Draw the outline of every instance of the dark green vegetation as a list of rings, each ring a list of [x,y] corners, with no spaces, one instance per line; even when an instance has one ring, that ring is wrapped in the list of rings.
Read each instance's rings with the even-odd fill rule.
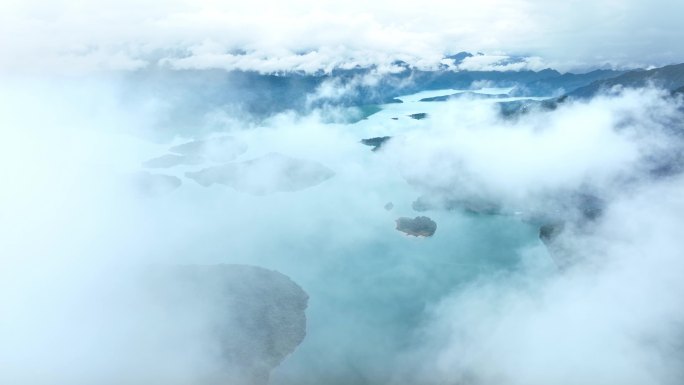
[[[420,120],[424,119],[428,117],[428,114],[426,113],[414,113],[416,114],[411,114],[407,116],[409,117],[416,120]]]
[[[210,332],[209,341],[198,340],[191,343],[208,344],[197,348],[209,350],[213,345],[218,345],[219,367],[215,376],[220,382],[238,385],[264,385],[268,383],[271,370],[280,364],[306,337],[306,310],[308,303],[308,294],[288,277],[278,272],[258,267],[242,265],[221,265],[207,266],[191,265],[149,269],[147,293],[159,304],[159,310],[166,317],[181,319],[189,314],[201,314],[205,317],[198,321]],[[193,331],[193,322],[184,323],[180,322],[177,328],[170,330],[170,336],[182,340]],[[149,335],[154,335],[157,330],[149,330]]]
[[[294,72],[267,74],[246,71],[198,70],[174,70],[154,67],[129,73],[123,79],[130,91],[122,97],[123,102],[135,106],[146,105],[148,101],[162,98],[168,103],[156,107],[161,118],[153,123],[152,128],[164,128],[163,134],[170,135],[176,134],[199,135],[198,126],[211,132],[212,126],[206,124],[206,116],[221,118],[222,114],[241,117],[247,120],[258,121],[287,110],[302,112],[330,105],[345,107],[362,107],[362,118],[373,112],[364,110],[364,106],[402,102],[396,97],[425,90],[450,89],[468,89],[476,82],[484,82],[495,87],[515,87],[511,96],[563,94],[596,81],[617,76],[622,72],[604,70],[594,71],[587,74],[563,74],[551,69],[536,71],[457,71],[447,66],[432,70],[422,70],[411,67],[402,62],[395,62],[402,71],[394,73],[378,74],[375,67],[348,69],[336,69],[326,73],[309,74]],[[317,92],[325,83],[348,92],[331,96]],[[445,57],[458,64],[471,54],[460,53]],[[356,81],[362,76],[377,77],[377,82],[370,84]]]
[[[513,117],[535,111],[550,111],[555,110],[558,106],[566,100],[566,96],[561,96],[563,97],[549,99],[540,101],[528,99],[526,100],[520,100],[498,103],[500,113],[505,117]]]
[[[372,115],[382,110],[380,106],[378,105],[366,105],[358,107],[360,114],[357,116],[352,118],[349,123],[353,123],[366,119]]]
[[[566,73],[559,76],[534,81],[516,86],[510,93],[511,96],[552,96],[569,92],[597,81],[608,79],[621,75],[625,71],[603,70],[596,70],[594,71],[582,74]]]
[[[579,88],[569,93],[569,96],[584,98],[593,96],[602,91],[609,90],[616,86],[635,88],[643,87],[651,85],[672,91],[684,88],[684,64],[677,64],[649,70],[636,70],[628,72],[616,77],[596,81],[584,87]]]
[[[563,230],[565,225],[564,222],[559,222],[555,223],[551,223],[542,225],[539,230],[539,237],[547,246],[551,245],[554,240],[558,237]]]
[[[424,195],[417,198],[412,204],[413,210],[420,212],[434,210],[460,210],[468,213],[475,214],[495,215],[501,213],[501,208],[495,203],[479,198],[466,199],[462,198],[446,197],[437,195],[433,196]]]
[[[600,93],[622,88],[638,88],[652,85],[670,91],[673,95],[680,94],[684,91],[684,64],[677,64],[649,70],[637,70],[626,72],[614,77],[595,81],[590,84],[572,91],[562,96],[542,101],[525,100],[499,103],[501,114],[506,117],[513,117],[533,111],[555,110],[558,105],[569,99],[585,99],[590,98]]]
[[[459,93],[455,93],[450,95],[446,95],[426,98],[420,99],[421,102],[438,102],[450,100],[455,99],[498,99],[510,97],[510,94],[487,94],[472,92],[461,92]]]
[[[408,235],[419,237],[429,237],[433,235],[437,228],[437,224],[431,218],[424,216],[420,216],[413,218],[403,217],[396,219],[396,229]]]
[[[384,144],[389,140],[391,139],[391,136],[385,136],[381,137],[378,137],[363,139],[360,142],[365,145],[373,147],[371,151],[376,151],[381,148],[383,144]]]

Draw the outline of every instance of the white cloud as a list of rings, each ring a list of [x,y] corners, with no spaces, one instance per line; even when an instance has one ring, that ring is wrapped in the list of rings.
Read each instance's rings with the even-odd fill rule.
[[[406,177],[429,190],[451,191],[457,197],[479,196],[510,204],[513,209],[531,208],[546,195],[583,187],[589,191],[594,190],[612,194],[613,184],[629,175],[633,176],[644,172],[644,159],[656,160],[681,143],[670,137],[668,123],[680,114],[676,104],[664,101],[657,90],[630,90],[617,97],[598,97],[589,103],[570,103],[551,113],[530,115],[513,124],[502,122],[495,114],[495,106],[482,103],[476,100],[459,100],[444,104],[437,108],[429,128],[407,133],[388,146],[389,155],[395,157]]]
[[[569,222],[560,240],[567,254],[555,256],[575,261],[571,268],[553,273],[537,259],[531,258],[516,271],[489,275],[458,289],[429,311],[431,316],[417,336],[415,350],[406,356],[406,368],[397,375],[410,383],[529,384],[678,384],[683,376],[684,312],[679,302],[684,289],[680,276],[684,265],[680,232],[683,225],[684,200],[679,192],[684,186],[682,176],[656,179],[648,173],[654,159],[665,159],[681,150],[681,128],[671,123],[681,120],[681,100],[675,102],[654,90],[628,90],[616,95],[596,98],[591,101],[561,105],[557,111],[527,116],[513,123],[498,120],[487,106],[477,101],[452,101],[433,111],[431,122],[390,142],[382,154],[394,160],[423,193],[435,193],[457,198],[486,198],[524,210],[554,212],[572,218],[570,211],[552,203],[566,192],[591,191],[606,200],[605,214],[595,222],[579,224]],[[512,260],[518,251],[510,250]]]
[[[344,6],[331,2],[292,1],[220,2],[213,1],[135,2],[82,2],[64,1],[10,1],[0,6],[0,46],[4,50],[0,68],[7,70],[46,70],[131,69],[161,61],[178,68],[203,68],[252,69],[264,72],[289,70],[314,71],[340,66],[386,64],[398,59],[423,67],[436,66],[445,53],[465,50],[541,56],[559,69],[580,68],[595,65],[660,65],[684,60],[678,39],[684,32],[676,16],[684,11],[682,2],[667,0],[648,2],[638,0],[560,3],[535,0],[491,0],[474,3],[429,1],[418,4],[386,1],[369,2],[345,2]],[[533,57],[524,65],[510,65],[504,69],[539,68],[543,64]],[[466,66],[482,67],[481,58],[466,60]],[[103,53],[95,60],[87,52]],[[239,50],[247,55],[234,55]]]
[[[684,262],[681,257],[681,239],[677,231],[684,223],[681,218],[684,202],[678,193],[684,185],[682,177],[653,185],[642,186],[636,191],[613,202],[598,226],[590,235],[576,235],[571,242],[581,246],[580,254],[587,259],[585,263],[556,276],[540,275],[530,268],[519,274],[505,275],[486,279],[447,299],[434,309],[432,322],[427,325],[424,337],[429,353],[420,359],[427,363],[420,375],[429,378],[425,383],[441,383],[448,380],[460,379],[475,384],[499,383],[536,385],[547,384],[678,384],[684,374],[682,364],[682,326],[684,319],[679,297],[684,289],[680,276]]]
[[[526,70],[539,71],[550,67],[544,62],[542,58],[538,57],[513,58],[507,55],[486,55],[476,55],[463,59],[461,63],[456,66],[457,70],[474,71],[517,71]]]
[[[500,120],[487,102],[462,100],[431,105],[430,118],[418,122],[400,115],[399,120],[367,121],[355,126],[321,123],[320,116],[277,115],[258,127],[234,119],[222,126],[250,145],[240,161],[273,151],[314,159],[335,170],[336,176],[311,191],[258,198],[220,187],[206,189],[186,179],[176,192],[155,200],[139,196],[125,182],[127,173],[139,170],[141,161],[164,154],[170,146],[132,139],[121,132],[139,132],[167,114],[164,102],[177,96],[162,94],[147,107],[123,102],[130,91],[118,82],[8,80],[0,93],[0,122],[4,128],[0,154],[3,180],[13,181],[0,190],[0,231],[8,240],[3,245],[0,299],[5,316],[0,321],[0,357],[15,365],[0,374],[8,382],[27,384],[67,382],[69,374],[89,385],[103,378],[116,383],[135,383],[133,368],[150,359],[156,364],[143,366],[150,383],[165,377],[197,384],[191,362],[213,363],[206,356],[183,350],[143,351],[117,321],[128,319],[125,310],[91,314],[80,305],[100,302],[102,292],[111,289],[94,274],[148,264],[237,262],[259,264],[298,275],[312,295],[312,306],[329,306],[315,314],[320,329],[311,328],[309,360],[293,374],[297,380],[313,371],[358,376],[358,368],[338,365],[343,360],[374,367],[362,374],[379,377],[376,367],[403,375],[402,367],[416,376],[414,383],[442,383],[456,379],[471,383],[572,384],[646,383],[676,385],[681,376],[681,276],[682,179],[655,183],[643,176],[644,160],[666,153],[678,142],[664,133],[671,121],[681,117],[681,105],[667,101],[655,90],[632,91],[583,103],[570,103],[551,113],[526,116],[514,122]],[[458,243],[473,223],[489,223],[492,217],[473,222],[455,213],[435,213],[443,243],[396,242],[392,225],[395,214],[411,213],[410,202],[421,192],[407,186],[395,164],[408,176],[420,177],[428,187],[448,188],[451,193],[474,192],[518,206],[552,194],[557,190],[593,187],[609,197],[608,209],[591,234],[570,232],[568,241],[584,262],[565,272],[548,271],[531,263],[511,275],[484,276],[467,290],[454,293],[430,311],[426,338],[402,341],[418,351],[404,366],[392,366],[396,349],[378,347],[376,332],[395,325],[377,321],[385,306],[392,306],[404,285],[376,285],[393,273],[407,286],[419,280],[420,266],[443,269],[435,260],[473,251]],[[372,153],[357,142],[366,133],[398,135],[382,151]],[[365,254],[379,240],[393,244],[389,253]],[[339,96],[336,83],[322,86],[319,97]],[[142,309],[137,318],[148,328],[158,320]],[[350,330],[340,329],[344,315],[340,308],[351,312]],[[632,178],[630,188],[613,188],[622,175]],[[450,219],[463,224],[452,233],[444,232]],[[371,306],[362,300],[377,296],[383,306]],[[392,198],[396,207],[390,214],[381,207]],[[384,354],[360,362],[373,348]],[[373,84],[373,78],[359,77],[358,84]],[[427,279],[430,290],[444,283]],[[190,91],[181,95],[180,102],[194,98]],[[26,379],[46,372],[51,378]],[[113,297],[130,288],[116,287]],[[348,282],[334,280],[349,273]],[[206,127],[193,127],[197,136]],[[362,285],[370,289],[357,296]],[[214,49],[210,44],[197,53]]]

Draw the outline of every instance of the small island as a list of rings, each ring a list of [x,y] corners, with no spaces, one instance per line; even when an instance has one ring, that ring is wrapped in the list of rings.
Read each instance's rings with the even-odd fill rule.
[[[401,217],[396,220],[396,230],[403,232],[408,235],[419,237],[430,237],[436,232],[437,224],[433,220],[425,216],[420,216],[413,218]]]
[[[359,142],[367,146],[369,146],[373,147],[371,151],[376,151],[382,147],[390,138],[391,140],[391,136],[385,136],[381,137],[378,137],[363,139]]]
[[[455,99],[495,99],[508,98],[511,96],[508,94],[488,94],[476,92],[466,91],[452,94],[425,98],[418,100],[421,102],[442,102]]]
[[[411,114],[407,116],[409,117],[416,120],[421,120],[427,118],[428,114],[426,113],[414,113],[416,114]]]
[[[194,172],[186,172],[185,176],[203,186],[208,187],[214,184],[226,185],[238,191],[255,195],[265,195],[280,192],[294,192],[318,185],[331,178],[335,175],[334,171],[315,161],[293,158],[277,153],[270,153],[263,156],[241,162],[235,162],[207,168]]]
[[[174,146],[169,149],[171,153],[185,156],[192,160],[202,157],[214,162],[229,162],[234,160],[240,155],[246,152],[247,148],[246,144],[231,136],[220,136],[210,138],[197,140]]]

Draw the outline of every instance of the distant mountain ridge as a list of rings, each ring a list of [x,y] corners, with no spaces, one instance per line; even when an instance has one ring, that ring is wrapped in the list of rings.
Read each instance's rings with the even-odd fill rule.
[[[630,71],[616,77],[612,78],[595,81],[588,85],[577,89],[568,93],[568,96],[583,98],[593,96],[602,91],[610,89],[615,86],[620,86],[634,88],[644,87],[652,84],[657,87],[672,91],[681,90],[684,86],[684,63],[647,70],[638,70]]]
[[[239,114],[251,119],[259,120],[287,110],[303,113],[316,108],[331,106],[344,107],[362,107],[397,102],[395,97],[427,90],[450,89],[466,89],[488,87],[513,87],[512,96],[553,96],[571,92],[597,82],[625,75],[622,71],[598,70],[583,74],[561,73],[553,69],[509,71],[461,71],[447,65],[434,70],[423,70],[412,67],[405,62],[397,61],[393,65],[401,71],[390,73],[380,73],[377,67],[342,69],[335,69],[327,73],[310,74],[295,72],[268,74],[246,71],[204,70],[175,70],[163,67],[142,69],[128,73],[124,79],[128,84],[129,94],[125,95],[125,103],[144,103],[149,100],[156,100],[160,94],[170,101],[163,119],[155,124],[160,126],[184,128],[201,125],[205,116],[218,113]],[[445,57],[456,66],[464,60],[481,54],[463,52]],[[511,57],[498,64],[520,63],[524,58]]]
[[[622,75],[626,71],[610,70],[601,69],[582,74],[566,73],[561,75],[549,78],[538,80],[518,86],[511,93],[512,96],[527,96],[552,95],[560,91],[564,94],[575,90],[597,81],[609,79]]]
[[[622,73],[617,76],[596,80],[585,86],[578,88],[559,97],[540,101],[526,100],[498,103],[501,114],[507,117],[514,117],[534,110],[553,110],[566,101],[574,99],[585,99],[593,97],[602,92],[610,90],[615,87],[638,88],[652,85],[670,91],[673,95],[684,94],[684,63],[647,70],[635,70]],[[588,78],[594,75],[595,71],[589,74],[566,76],[571,79],[582,75]],[[558,78],[552,80],[558,82]]]

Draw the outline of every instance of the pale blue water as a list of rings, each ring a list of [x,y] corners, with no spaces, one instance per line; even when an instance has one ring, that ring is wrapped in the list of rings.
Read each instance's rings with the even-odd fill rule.
[[[418,332],[426,319],[426,310],[481,277],[493,277],[497,272],[514,270],[529,258],[540,264],[552,264],[538,238],[538,228],[512,216],[482,216],[453,211],[414,212],[410,204],[421,194],[403,179],[393,163],[357,142],[364,137],[399,134],[426,122],[409,119],[408,114],[421,112],[434,113],[441,103],[421,103],[420,98],[440,95],[439,91],[402,97],[405,103],[383,106],[383,110],[353,125],[327,125],[316,122],[286,122],[268,127],[230,133],[249,145],[249,150],[237,160],[249,159],[272,151],[318,161],[336,171],[334,178],[302,191],[252,197],[223,186],[203,187],[183,178],[183,186],[172,194],[149,203],[155,219],[170,224],[166,227],[168,243],[160,246],[165,263],[246,263],[277,270],[289,276],[306,290],[310,297],[307,336],[303,343],[272,375],[272,385],[378,384],[387,382],[403,354],[420,347]],[[409,237],[395,230],[394,220],[399,216],[427,215],[437,222],[437,232],[430,238]],[[163,172],[180,176],[197,167],[177,167]],[[162,147],[143,153],[148,158],[161,155]],[[383,207],[388,201],[395,205],[390,212]],[[455,90],[444,90],[442,94],[450,94]],[[506,92],[492,89],[488,93]]]

